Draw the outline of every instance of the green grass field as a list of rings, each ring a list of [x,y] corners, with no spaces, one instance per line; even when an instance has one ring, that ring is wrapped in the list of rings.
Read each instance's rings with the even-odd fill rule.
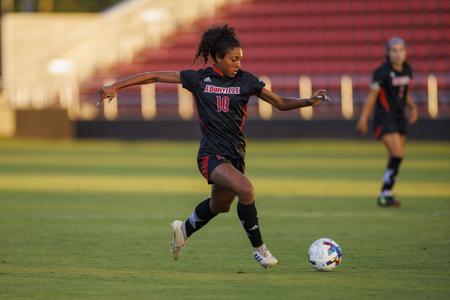
[[[209,188],[198,172],[195,161],[197,146],[195,142],[159,142],[137,143],[113,142],[52,142],[0,140],[0,299],[292,299],[450,299],[450,143],[410,142],[395,192],[404,205],[401,209],[379,209],[375,204],[385,161],[385,153],[380,143],[371,142],[331,141],[248,142],[247,172],[254,183],[264,239],[281,264],[273,270],[264,270],[252,259],[249,243],[237,219],[235,207],[228,214],[219,216],[201,231],[194,235],[179,261],[173,261],[169,253],[171,234],[169,223],[175,218],[186,218],[197,203],[208,196]],[[309,266],[306,257],[308,245],[319,237],[332,237],[343,247],[344,263],[331,273],[319,273]]]

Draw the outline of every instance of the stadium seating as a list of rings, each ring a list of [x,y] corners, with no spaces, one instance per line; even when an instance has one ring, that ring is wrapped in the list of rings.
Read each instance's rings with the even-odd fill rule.
[[[357,106],[363,102],[367,92],[372,71],[384,60],[386,40],[393,36],[402,36],[408,43],[408,56],[415,73],[415,96],[421,108],[425,108],[427,75],[431,73],[437,76],[440,89],[445,89],[440,94],[444,111],[449,105],[448,101],[450,81],[449,74],[450,1],[440,0],[420,1],[416,0],[402,1],[359,1],[355,0],[337,1],[299,1],[255,0],[225,7],[213,18],[200,20],[191,26],[181,28],[164,42],[160,49],[146,49],[136,54],[132,63],[115,66],[108,70],[101,70],[88,82],[82,85],[81,94],[83,101],[93,101],[94,91],[101,85],[105,78],[120,78],[134,73],[151,70],[177,70],[189,68],[199,68],[202,64],[192,65],[192,59],[201,34],[209,26],[227,23],[235,28],[243,44],[244,54],[243,68],[261,76],[265,75],[272,79],[272,89],[288,95],[298,95],[298,78],[303,75],[310,76],[314,86],[328,89],[333,97],[339,98],[340,77],[345,73],[353,78],[354,98]],[[161,84],[157,89],[158,117],[175,117],[177,113],[176,106],[176,87]],[[133,89],[121,94],[120,117],[139,117],[139,89]],[[316,117],[339,117],[339,100],[332,108],[317,109]],[[275,117],[292,117],[293,114],[281,114],[276,113]]]

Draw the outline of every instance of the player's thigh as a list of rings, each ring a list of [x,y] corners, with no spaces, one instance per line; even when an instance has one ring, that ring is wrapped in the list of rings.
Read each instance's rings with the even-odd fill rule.
[[[217,184],[213,184],[211,188],[211,209],[216,213],[229,211],[230,206],[234,200],[236,196],[236,194],[232,191]]]
[[[239,201],[245,203],[252,203],[254,200],[254,192],[253,187],[249,179],[245,175],[235,168],[232,164],[228,163],[222,163],[213,170],[210,175],[211,181],[221,187],[229,190],[236,194],[239,198]]]
[[[403,147],[404,149],[401,135],[397,132],[393,132],[391,133],[387,133],[382,136],[382,140],[390,155],[393,156],[399,157],[403,157],[404,154]]]

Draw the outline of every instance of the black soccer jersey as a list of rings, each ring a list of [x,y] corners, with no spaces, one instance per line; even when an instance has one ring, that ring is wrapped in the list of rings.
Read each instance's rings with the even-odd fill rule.
[[[408,90],[412,77],[412,70],[409,64],[405,63],[401,72],[399,72],[393,69],[389,61],[386,61],[374,71],[371,87],[379,90],[379,92],[375,109],[375,115],[396,118],[404,118],[404,109],[406,105]]]
[[[205,69],[180,71],[180,75],[183,88],[189,90],[194,96],[196,104],[198,117],[201,127],[202,137],[199,152],[199,156],[208,155],[220,155],[231,158],[243,158],[245,155],[245,139],[243,131],[244,124],[247,113],[247,106],[250,96],[254,95],[258,95],[265,84],[252,74],[241,70],[232,79],[223,75],[215,68],[209,67]]]

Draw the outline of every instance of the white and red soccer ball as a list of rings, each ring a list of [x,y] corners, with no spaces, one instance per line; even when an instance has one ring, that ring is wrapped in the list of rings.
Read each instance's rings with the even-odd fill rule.
[[[331,239],[325,238],[321,238],[312,243],[308,251],[308,259],[312,266],[316,269],[320,271],[330,271],[340,264],[342,261],[342,250],[340,246],[336,242]]]

